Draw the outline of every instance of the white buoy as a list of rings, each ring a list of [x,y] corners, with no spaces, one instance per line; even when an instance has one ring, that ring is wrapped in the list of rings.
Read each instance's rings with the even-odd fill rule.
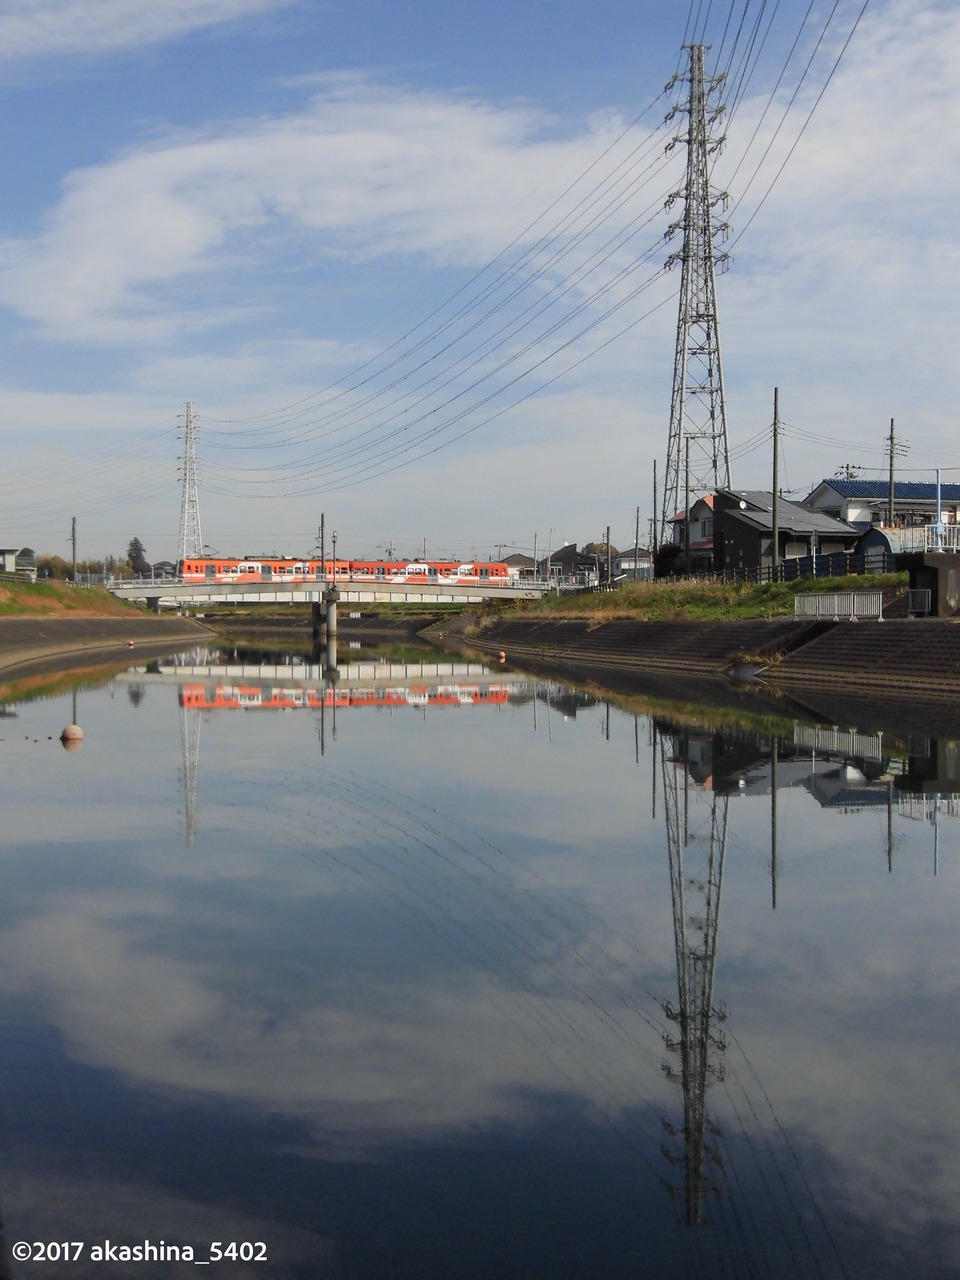
[[[63,729],[60,739],[64,748],[70,750],[75,750],[82,744],[83,738],[83,731],[77,724],[70,724]]]

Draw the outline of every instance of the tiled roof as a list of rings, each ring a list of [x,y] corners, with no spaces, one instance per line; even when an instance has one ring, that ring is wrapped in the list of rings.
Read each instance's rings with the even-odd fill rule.
[[[887,500],[889,496],[889,482],[881,479],[858,479],[848,480],[836,477],[822,480],[820,485],[828,485],[843,498]],[[936,498],[936,484],[932,482],[902,481],[894,481],[894,501],[927,501],[934,502]],[[960,501],[960,483],[947,484],[941,483],[941,501]]]
[[[810,533],[854,536],[857,532],[851,525],[819,512],[781,498],[778,503],[778,527],[785,532]],[[724,513],[726,518],[734,518],[759,530],[771,530],[773,522],[773,494],[768,491],[739,491],[729,490],[724,495],[742,501],[743,507],[732,506],[726,507]]]

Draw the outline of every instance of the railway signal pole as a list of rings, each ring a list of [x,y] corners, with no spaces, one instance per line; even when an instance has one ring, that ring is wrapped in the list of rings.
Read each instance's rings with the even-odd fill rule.
[[[668,228],[666,239],[682,231],[682,246],[667,259],[667,267],[682,265],[667,461],[660,526],[660,542],[666,542],[670,519],[679,508],[684,442],[691,444],[692,485],[697,494],[730,487],[729,454],[715,284],[716,267],[725,268],[729,255],[715,251],[715,240],[727,236],[728,224],[714,220],[714,206],[728,204],[727,193],[713,190],[710,183],[711,157],[722,147],[724,136],[714,137],[712,131],[725,109],[711,101],[725,77],[706,78],[704,68],[705,45],[688,45],[689,71],[671,82],[687,81],[690,93],[685,104],[675,106],[666,119],[684,111],[688,117],[686,136],[676,135],[667,149],[684,140],[687,150],[685,185],[668,197],[667,208],[682,199],[683,215]]]

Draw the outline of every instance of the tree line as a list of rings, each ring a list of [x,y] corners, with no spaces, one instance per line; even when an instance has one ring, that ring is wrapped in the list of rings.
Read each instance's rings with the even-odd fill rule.
[[[76,569],[78,577],[107,575],[112,577],[129,578],[150,574],[152,567],[146,556],[146,550],[139,537],[133,537],[130,541],[124,556],[108,555],[102,558],[77,559]],[[37,577],[41,579],[71,580],[73,576],[73,562],[59,555],[37,555],[36,560]]]

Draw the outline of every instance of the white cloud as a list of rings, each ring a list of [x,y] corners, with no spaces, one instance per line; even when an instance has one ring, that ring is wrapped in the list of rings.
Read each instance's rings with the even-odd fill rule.
[[[431,262],[482,265],[501,249],[506,221],[555,170],[577,173],[611,137],[612,122],[597,124],[592,134],[558,142],[537,137],[543,122],[526,110],[336,78],[303,111],[284,117],[243,122],[229,129],[127,153],[110,162],[70,174],[44,231],[34,238],[0,244],[0,299],[57,337],[113,342],[156,338],[183,325],[205,327],[258,306],[258,288],[269,298],[273,285],[260,278],[262,268],[290,251],[299,254],[301,272],[320,261],[354,262],[409,253]],[[189,291],[192,277],[212,272],[213,290],[198,299],[166,292],[171,285]],[[233,290],[224,304],[218,292],[230,279]]]
[[[0,10],[0,61],[54,56],[98,53],[136,48],[173,38],[194,31],[286,6],[295,0],[154,0],[151,4],[137,0],[3,0]]]

